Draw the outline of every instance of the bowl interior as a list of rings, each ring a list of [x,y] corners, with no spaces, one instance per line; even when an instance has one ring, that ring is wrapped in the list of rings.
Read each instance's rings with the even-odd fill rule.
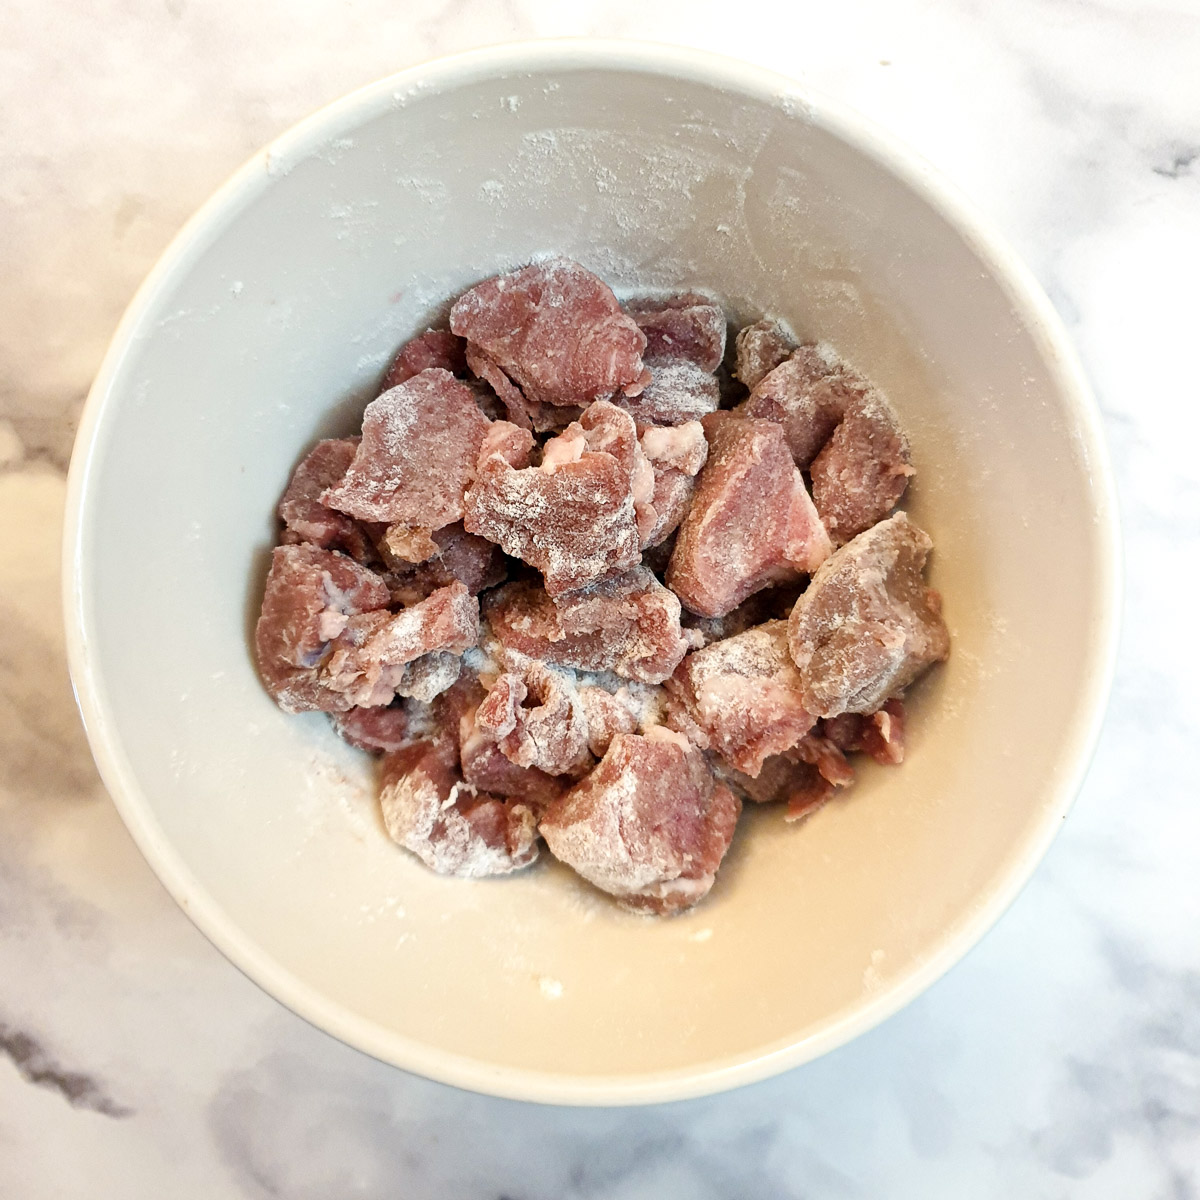
[[[1096,718],[1106,671],[1112,571],[1105,476],[1069,369],[1025,293],[877,142],[763,77],[688,56],[524,53],[471,58],[410,73],[335,106],[260,156],[189,226],[127,318],[93,396],[75,470],[71,611],[75,676],[100,763],[135,836],[173,892],[242,968],[319,1025],[388,1060],[470,1087],[544,1099],[645,1099],[705,1090],[814,1055],[893,1009],[966,948],[1033,865],[1070,799]],[[552,250],[577,258],[617,285],[711,287],[741,313],[782,313],[802,335],[827,339],[889,392],[911,435],[918,472],[907,507],[935,539],[934,574],[954,637],[952,660],[912,692],[910,758],[900,770],[864,767],[854,793],[793,828],[775,810],[749,813],[709,900],[687,916],[660,922],[627,915],[550,862],[509,880],[470,882],[438,879],[387,840],[373,804],[373,763],[337,740],[321,716],[284,717],[259,686],[247,647],[275,529],[272,510],[294,464],[316,437],[352,432],[388,357],[405,337],[443,316],[446,299],[480,278]]]

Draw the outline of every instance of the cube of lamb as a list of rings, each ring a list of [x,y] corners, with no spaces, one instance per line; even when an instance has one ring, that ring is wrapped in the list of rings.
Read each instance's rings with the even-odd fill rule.
[[[284,711],[293,713],[307,710],[344,711],[354,706],[354,700],[329,687],[320,670],[333,642],[341,636],[348,623],[364,614],[387,616],[384,611],[391,597],[379,576],[342,554],[307,544],[276,546],[266,584],[261,613],[255,629],[255,653],[260,674],[269,693]]]
[[[629,301],[624,306],[647,338],[644,358],[682,359],[691,361],[710,374],[716,371],[723,359],[727,332],[725,315],[721,307],[705,296],[695,293],[685,293],[665,298],[642,298]]]
[[[636,394],[649,381],[641,360],[647,339],[620,306],[608,285],[578,264],[558,257],[482,282],[462,295],[450,310],[451,330],[468,340],[476,373],[482,372],[484,356],[519,388],[524,399],[534,403],[584,406],[617,393]]]
[[[846,713],[832,718],[821,719],[818,726],[822,734],[845,752],[861,750],[882,765],[900,765],[905,757],[905,708],[902,698],[894,697],[886,702],[882,708],[871,714]]]
[[[922,571],[933,542],[902,511],[856,537],[828,558],[799,599],[789,619],[789,646],[800,677],[800,693],[805,707],[818,716],[833,717],[846,712],[873,713],[912,682],[933,663],[944,659],[949,653],[949,634],[941,613],[941,596],[924,582]]]
[[[528,462],[533,443],[531,435],[510,425],[491,435],[480,454],[478,476],[467,492],[465,528],[500,545],[504,551],[543,571],[547,591],[554,597],[587,585],[607,574],[626,569],[639,562],[641,542],[638,525],[638,506],[646,507],[653,497],[653,473],[641,452],[632,418],[613,405],[602,401],[591,406],[579,421],[545,445],[540,466],[513,465]]]
[[[586,714],[577,696],[573,680],[566,674],[531,660],[521,672],[509,671],[499,675],[478,707],[475,718],[478,727],[491,738],[510,761],[520,767],[534,767],[550,775],[573,775],[590,765]]]
[[[657,913],[678,912],[695,904],[707,894],[732,839],[740,809],[739,800],[725,787],[716,783],[702,753],[669,738],[617,733],[597,768],[550,806],[538,825],[552,853],[594,885],[617,898],[624,907]]]
[[[387,707],[352,708],[344,712],[329,714],[334,729],[342,739],[359,749],[378,754],[396,750],[408,740],[408,711],[397,702]]]
[[[410,561],[421,561],[439,552],[430,534],[463,518],[465,489],[475,473],[480,449],[490,424],[479,408],[471,388],[443,369],[429,368],[380,396],[368,405],[364,415],[362,441],[343,481],[323,494],[323,503],[357,518],[389,523],[389,542],[394,551]]]
[[[829,553],[830,542],[776,423],[718,412],[704,424],[709,443],[709,458],[698,479],[691,507],[681,525],[665,581],[687,608],[702,616],[721,617],[757,591],[773,583],[797,579],[801,573],[814,571]]]
[[[736,376],[748,388],[753,390],[766,375],[788,359],[796,348],[796,342],[780,321],[770,318],[765,318],[743,328],[736,336]]]
[[[442,659],[433,659],[434,652],[445,651],[457,657],[479,640],[478,601],[460,581],[432,593],[427,599],[397,613],[370,613],[347,620],[322,668],[321,677],[324,686],[349,698],[354,705],[366,707],[387,704],[399,690],[425,699],[453,683],[458,670]],[[431,688],[432,679],[440,680],[441,688]],[[418,660],[426,659],[424,668],[414,668]]]
[[[473,595],[502,582],[507,572],[503,554],[497,546],[483,538],[466,532],[462,523],[458,522],[435,532],[431,537],[439,553],[416,565],[394,555],[388,547],[386,532],[380,539],[380,551],[388,566],[385,578],[395,601],[410,605],[428,597],[434,591],[460,580]]]
[[[882,393],[823,346],[802,346],[789,359],[763,377],[739,411],[745,415],[779,422],[797,466],[811,471],[814,504],[836,546],[842,544],[886,516],[903,495],[913,471],[908,443],[892,408]]]
[[[611,671],[623,678],[658,684],[672,674],[689,647],[680,629],[680,604],[646,567],[638,566],[623,574],[610,577],[553,600],[541,586],[529,581],[513,582],[495,590],[486,597],[484,612],[496,637],[506,645],[543,662],[591,671]]]
[[[459,768],[457,740],[444,734],[434,737],[416,739],[384,756],[380,800],[384,822],[389,836],[439,874],[474,878],[511,873],[532,863],[538,854],[535,812],[527,805],[480,793],[463,781]]]
[[[360,438],[322,440],[314,447],[296,468],[278,506],[278,515],[285,525],[282,544],[309,543],[324,549],[339,550],[362,564],[377,562],[378,556],[372,535],[376,527],[364,524],[325,505],[320,498],[326,490],[341,482],[354,458]]]
[[[689,654],[667,685],[705,735],[709,747],[742,772],[757,777],[765,759],[794,748],[815,723],[815,717],[805,705],[800,691],[801,677],[788,652],[788,623],[777,619]]]
[[[429,330],[407,342],[398,352],[390,365],[380,388],[380,395],[430,368],[440,368],[458,376],[466,372],[465,341],[451,332],[442,330]]]
[[[644,390],[634,397],[618,396],[615,402],[632,415],[637,423],[670,426],[698,420],[719,408],[720,393],[717,379],[692,361],[683,358],[661,359],[647,361],[650,378]]]

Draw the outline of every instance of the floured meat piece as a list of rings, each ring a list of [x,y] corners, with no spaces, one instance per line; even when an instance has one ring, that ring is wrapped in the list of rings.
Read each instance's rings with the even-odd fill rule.
[[[870,386],[823,346],[807,345],[799,348],[787,359],[764,376],[754,387],[749,397],[739,410],[745,416],[770,420],[780,425],[796,465],[805,470],[832,435],[850,405],[861,398]]]
[[[671,739],[617,733],[598,767],[551,805],[539,826],[552,853],[594,885],[617,898],[624,907],[658,913],[677,912],[692,906],[707,894],[731,841],[741,803],[726,787],[716,784],[702,754]]]
[[[551,775],[566,775],[578,772],[590,763],[586,716],[570,679],[562,673],[534,661],[522,673],[506,672],[498,676],[478,708],[475,719],[479,729],[492,739],[509,760],[520,767],[535,767]]]
[[[622,690],[615,693],[596,685],[581,685],[578,689],[578,696],[587,722],[589,751],[599,759],[606,753],[615,735],[619,733],[635,733],[641,729],[643,704]]]
[[[543,662],[591,671],[610,671],[623,678],[657,684],[671,675],[689,648],[681,633],[679,600],[644,567],[638,566],[623,574],[612,576],[555,600],[534,583],[514,582],[489,593],[483,610],[495,635],[503,644]]]
[[[394,614],[374,613],[348,619],[322,669],[322,682],[329,688],[350,698],[352,704],[364,707],[386,704],[401,687],[416,698],[428,698],[435,679],[448,687],[457,675],[450,677],[445,660],[433,659],[423,668],[409,668],[417,660],[443,650],[456,657],[476,644],[479,635],[478,600],[458,581],[413,606]]]
[[[682,522],[665,581],[691,611],[706,617],[723,616],[755,592],[770,584],[795,579],[802,573],[814,571],[829,553],[830,543],[809,496],[800,473],[791,460],[780,427],[771,422],[721,413],[705,422],[710,458],[700,475],[690,509]]]
[[[921,572],[933,543],[902,511],[861,534],[829,558],[796,603],[789,621],[789,646],[801,678],[800,689],[804,705],[817,716],[832,717],[845,712],[871,713],[914,681],[928,666],[947,657],[950,637],[941,613],[940,594],[926,586]]]
[[[785,819],[793,822],[815,811],[840,789],[849,788],[855,781],[854,771],[838,747],[823,737],[809,733],[792,750],[766,758],[757,776],[751,776],[737,770],[719,758],[712,759],[714,774],[738,795],[755,803],[786,802],[788,807]]]
[[[663,544],[676,532],[689,511],[695,491],[695,479],[680,471],[668,469],[655,471],[655,487],[651,504],[654,516],[653,522],[643,522],[643,548],[649,550]],[[655,566],[656,570],[665,571],[670,557],[669,553],[664,556],[661,566]],[[648,565],[653,565],[654,559],[646,559]]]
[[[381,394],[395,387],[429,368],[441,368],[457,376],[466,372],[465,341],[451,332],[439,330],[429,330],[405,344],[392,361],[380,387]]]
[[[641,359],[647,340],[632,319],[624,313],[608,285],[578,264],[558,257],[486,281],[467,291],[450,309],[451,330],[469,341],[475,371],[481,374],[484,356],[518,387],[524,399],[534,403],[583,406],[618,393],[637,394],[649,380]]]
[[[855,778],[853,770],[841,749],[831,740],[822,736],[816,732],[809,732],[789,754],[797,760],[815,767],[826,781],[835,788],[845,788],[853,784]]]
[[[372,529],[324,504],[321,499],[324,492],[341,481],[353,460],[359,442],[358,438],[324,440],[318,443],[296,468],[278,507],[278,515],[286,527],[282,540],[284,544],[304,542],[326,549],[341,551],[361,563],[374,562],[377,556],[371,535]]]
[[[395,693],[399,696],[428,702],[447,691],[458,680],[462,667],[462,661],[459,654],[443,650],[425,654],[406,664],[402,676],[395,685]]]
[[[706,297],[697,293],[684,293],[663,299],[647,298],[628,301],[625,307],[646,337],[645,359],[683,359],[693,362],[710,375],[720,366],[725,352],[726,320],[722,308]]]
[[[876,392],[871,391],[862,402],[853,405],[810,466],[813,502],[834,544],[840,546],[884,518],[900,500],[914,471],[907,441],[892,411]]]
[[[419,564],[412,564],[391,556],[386,578],[394,600],[409,605],[424,599],[438,589],[460,580],[473,595],[502,582],[507,572],[504,556],[497,546],[483,538],[467,533],[462,523],[456,523],[433,533],[432,539],[439,551],[435,556]],[[385,560],[390,558],[385,539],[380,548]]]
[[[634,397],[618,397],[616,403],[632,415],[637,423],[671,426],[698,420],[718,409],[720,401],[719,385],[716,378],[691,361],[684,359],[658,359],[649,361],[650,381],[641,393]]]
[[[667,685],[707,737],[708,746],[739,770],[757,776],[765,759],[793,748],[813,726],[815,718],[802,702],[799,674],[788,652],[788,627],[785,621],[772,621],[689,654]]]
[[[903,700],[897,697],[887,700],[883,707],[874,713],[867,715],[848,713],[822,720],[819,725],[821,734],[844,752],[861,750],[882,765],[898,765],[903,762],[905,753],[905,710]]]
[[[603,402],[591,406],[580,421],[546,443],[539,467],[516,467],[513,462],[528,462],[533,443],[531,435],[510,425],[492,434],[480,455],[478,477],[467,492],[465,527],[499,545],[507,553],[542,571],[547,590],[553,597],[583,587],[605,575],[626,569],[639,562],[641,543],[638,525],[638,505],[645,509],[653,497],[653,473],[640,450],[632,418],[613,405]]]
[[[833,795],[833,785],[821,775],[816,766],[790,752],[766,758],[758,776],[750,776],[737,770],[718,758],[714,758],[712,764],[715,777],[743,799],[756,803],[788,802],[789,808],[788,819],[807,814]]]
[[[531,464],[536,442],[531,432],[509,422],[493,422],[489,427],[480,448],[477,460],[477,474],[482,475],[488,470],[494,470],[503,464],[517,469],[527,468]]]
[[[407,739],[409,723],[407,711],[397,703],[386,707],[364,708],[352,708],[344,712],[331,714],[331,722],[338,735],[352,746],[373,753],[386,753],[398,749]]]
[[[255,630],[255,652],[260,675],[269,693],[284,711],[293,713],[308,710],[343,711],[353,706],[352,700],[327,688],[319,670],[331,647],[350,621],[384,608],[391,601],[386,586],[375,574],[344,555],[307,544],[278,546],[273,553],[260,617]]]
[[[840,545],[887,515],[900,499],[913,472],[908,442],[888,401],[870,383],[821,346],[803,346],[759,382],[739,412],[779,422],[798,467],[811,471],[814,503],[835,545]]]
[[[439,874],[473,878],[511,873],[532,863],[538,856],[536,818],[530,806],[489,796],[464,783],[459,769],[457,741],[452,737],[420,738],[386,755],[382,767],[381,809],[388,835]]]
[[[646,427],[641,430],[640,443],[644,455],[655,469],[669,469],[678,471],[688,476],[695,476],[704,466],[708,457],[708,446],[703,427],[699,421],[690,421],[674,427]]]
[[[410,561],[421,561],[439,552],[429,534],[463,518],[463,494],[473,476],[489,422],[479,409],[473,390],[443,369],[431,368],[388,391],[368,405],[364,415],[362,441],[343,481],[323,494],[323,502],[356,518],[389,523],[388,542],[394,554]]]
[[[796,348],[797,344],[782,323],[774,319],[765,318],[743,328],[736,336],[736,376],[748,388],[753,390],[766,375],[788,359]]]
[[[882,765],[899,765],[904,761],[906,745],[905,733],[906,717],[903,700],[897,697],[888,700],[882,708],[869,716],[863,730],[862,741],[862,750]]]
[[[520,799],[539,811],[564,791],[571,781],[550,775],[534,767],[522,767],[513,763],[501,752],[491,731],[481,727],[477,719],[478,708],[488,694],[473,671],[464,671],[455,685],[440,697],[434,706],[433,715],[439,727],[455,734],[458,740],[461,769],[464,781],[478,790],[509,799]]]
[[[560,406],[528,400],[516,386],[492,360],[472,346],[467,353],[467,362],[473,372],[486,382],[504,407],[508,420],[519,427],[540,433],[560,430],[582,415],[583,407],[574,405]]]
[[[646,426],[640,429],[640,443],[644,460],[652,474],[653,484],[649,500],[644,499],[644,488],[635,506],[642,547],[646,549],[661,544],[676,531],[689,510],[695,489],[694,478],[707,461],[708,445],[700,422],[692,421],[675,427]]]

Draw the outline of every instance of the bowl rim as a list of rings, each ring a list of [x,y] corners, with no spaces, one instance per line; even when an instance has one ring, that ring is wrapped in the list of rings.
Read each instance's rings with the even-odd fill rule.
[[[367,85],[315,111],[251,157],[190,218],[159,257],[122,316],[84,404],[68,474],[62,564],[67,657],[76,698],[101,779],[144,858],[192,923],[246,976],[311,1025],[380,1060],[446,1084],[498,1097],[543,1103],[606,1106],[655,1103],[697,1097],[755,1082],[817,1058],[875,1027],[913,1000],[966,955],[1007,910],[1041,861],[1084,781],[1100,734],[1115,668],[1122,601],[1121,546],[1115,486],[1097,404],[1061,319],[1031,272],[960,190],[896,137],[835,98],[783,75],[734,58],[674,45],[614,39],[570,38],[505,43],[429,60]],[[1093,541],[1103,589],[1082,691],[1061,749],[1056,799],[1033,828],[1008,873],[922,962],[850,1011],[805,1037],[697,1066],[635,1075],[579,1076],[503,1067],[430,1047],[356,1015],[297,978],[242,931],[195,878],[162,832],[125,756],[93,662],[84,575],[87,506],[98,441],[120,372],[145,316],[239,213],[284,172],[319,146],[392,108],[406,97],[449,91],[476,80],[533,71],[576,71],[596,68],[631,71],[722,88],[758,101],[801,108],[805,117],[901,179],[955,229],[987,266],[1028,329],[1078,430],[1095,506]]]

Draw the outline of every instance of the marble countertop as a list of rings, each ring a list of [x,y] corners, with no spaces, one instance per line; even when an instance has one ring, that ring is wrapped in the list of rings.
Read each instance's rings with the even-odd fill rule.
[[[1011,0],[849,0],[828,6],[769,0],[747,11],[700,0],[555,4],[545,0],[327,0],[56,4],[8,0],[0,13],[0,531],[0,1197],[24,1200],[76,1197],[511,1200],[832,1197],[1200,1197],[1200,810],[1194,758],[1200,739],[1195,589],[1200,585],[1200,399],[1194,355],[1200,252],[1200,11],[1192,0]],[[853,104],[913,144],[980,204],[1032,265],[1073,332],[1097,389],[1119,478],[1127,549],[1127,619],[1112,706],[1092,775],[1053,849],[1020,900],[963,964],[886,1025],[818,1062],[729,1096],[643,1110],[546,1110],[464,1094],[381,1066],[312,1029],[250,984],[187,922],[143,863],[100,786],[72,703],[59,620],[59,526],[73,423],[110,333],[137,283],[182,221],[240,161],[307,112],[357,85],[430,56],[503,39],[580,33],[688,42],[788,72]]]

